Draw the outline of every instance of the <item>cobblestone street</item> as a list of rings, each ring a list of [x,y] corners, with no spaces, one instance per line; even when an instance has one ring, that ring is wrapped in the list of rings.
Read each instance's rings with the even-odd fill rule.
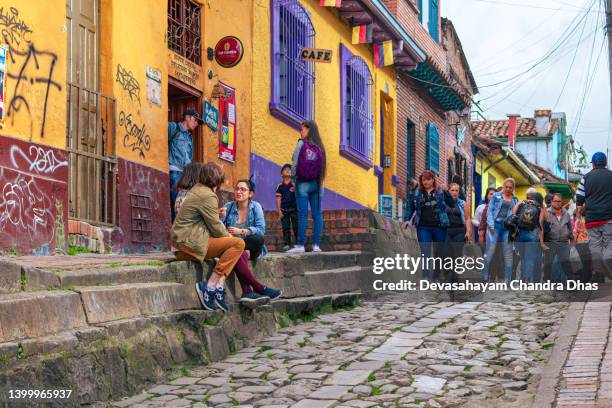
[[[151,388],[147,392],[113,404],[116,406],[195,407],[298,407],[376,407],[531,406],[542,371],[547,362],[561,322],[568,308],[569,303],[538,303],[526,301],[510,301],[502,303],[414,303],[400,296],[387,296],[365,302],[351,310],[320,315],[313,321],[283,328],[274,336],[247,349],[242,349],[222,362],[191,369],[188,375]]]

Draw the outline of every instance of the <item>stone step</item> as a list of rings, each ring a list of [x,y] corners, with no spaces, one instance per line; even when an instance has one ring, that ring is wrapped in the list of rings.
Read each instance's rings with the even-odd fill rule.
[[[96,324],[124,319],[169,313],[182,310],[202,308],[196,292],[193,285],[168,282],[154,282],[150,283],[136,283],[108,286],[78,287],[74,290],[80,294],[87,319],[90,324]]]
[[[25,292],[0,296],[0,343],[13,341],[21,339],[39,337],[74,328],[85,327],[87,323],[86,317],[79,294],[68,291],[38,291],[36,292]]]
[[[305,273],[309,288],[316,294],[326,294],[352,292],[360,290],[362,286],[361,274],[366,273],[361,266],[353,266],[328,270],[314,271],[310,271]]]
[[[283,298],[272,301],[271,306],[275,313],[285,313],[293,315],[298,315],[309,312],[315,311],[326,305],[329,305],[336,308],[352,305],[365,296],[359,291],[344,293],[302,297],[298,297],[289,299]]]

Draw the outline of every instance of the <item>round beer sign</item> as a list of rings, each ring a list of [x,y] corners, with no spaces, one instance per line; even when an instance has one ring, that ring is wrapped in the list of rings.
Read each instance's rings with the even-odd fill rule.
[[[220,66],[228,68],[236,66],[241,60],[243,56],[244,50],[242,43],[237,37],[231,36],[227,36],[219,40],[215,47],[215,59]]]

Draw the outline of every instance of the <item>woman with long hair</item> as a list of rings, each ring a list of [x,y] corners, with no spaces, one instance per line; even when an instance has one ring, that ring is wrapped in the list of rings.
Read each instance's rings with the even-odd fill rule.
[[[199,181],[200,173],[203,167],[203,163],[197,162],[191,162],[186,165],[179,180],[177,184],[177,190],[178,190],[176,199],[174,203],[174,214],[178,214],[180,208],[188,193]]]
[[[438,186],[435,178],[435,174],[431,170],[426,170],[419,177],[419,187],[417,188],[411,203],[411,211],[414,215],[415,223],[417,230],[417,236],[424,257],[438,256],[441,252],[443,244],[446,240],[449,221],[446,208],[455,206],[455,202],[449,192]],[[423,279],[430,280],[430,271],[426,262],[423,268]],[[433,279],[438,282],[440,278],[440,271],[436,269],[433,273]]]
[[[231,273],[244,251],[244,240],[231,236],[219,218],[218,199],[216,193],[217,189],[221,186],[225,178],[223,170],[217,163],[207,163],[202,166],[198,183],[188,192],[184,201],[171,229],[171,238],[173,247],[178,249],[176,256],[178,260],[193,260],[201,262],[215,258],[219,258],[208,281],[196,283],[196,291],[204,308],[208,310],[214,310],[218,308],[226,312],[229,310],[225,300],[225,291],[224,286],[227,276]]]
[[[322,205],[322,198],[324,189],[323,183],[326,173],[326,155],[324,146],[320,136],[317,124],[310,119],[301,124],[300,137],[292,156],[292,177],[295,181],[295,192],[298,211],[298,230],[297,245],[286,253],[301,253],[305,252],[306,231],[308,223],[308,205],[310,207],[313,220],[312,247],[313,252],[321,252],[320,245],[323,226]]]
[[[484,233],[485,229],[483,224],[482,233],[482,239],[480,239],[481,235],[481,220],[483,212],[486,212],[487,205],[489,202],[491,197],[497,190],[493,187],[488,187],[484,200],[480,199],[482,200],[475,210],[474,215],[472,222],[474,229],[475,241],[479,243],[484,243]],[[486,219],[485,222],[486,225]]]
[[[492,197],[487,210],[486,241],[486,246],[484,259],[483,278],[485,282],[489,282],[489,272],[491,261],[496,249],[498,241],[501,241],[504,260],[504,281],[508,284],[512,278],[513,250],[509,232],[505,227],[505,222],[508,217],[512,215],[512,211],[518,202],[518,198],[514,194],[516,184],[513,178],[508,178],[504,180],[501,192],[496,192]]]

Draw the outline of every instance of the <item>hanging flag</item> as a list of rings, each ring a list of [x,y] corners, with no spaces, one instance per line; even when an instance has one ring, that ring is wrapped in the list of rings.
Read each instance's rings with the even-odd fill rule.
[[[358,25],[353,27],[352,36],[352,44],[357,44],[370,43],[372,42],[373,24],[364,24],[362,25]]]
[[[374,44],[374,62],[376,67],[382,67],[394,64],[393,55],[393,40],[389,40]]]
[[[331,7],[341,7],[342,0],[320,0],[320,6]]]

